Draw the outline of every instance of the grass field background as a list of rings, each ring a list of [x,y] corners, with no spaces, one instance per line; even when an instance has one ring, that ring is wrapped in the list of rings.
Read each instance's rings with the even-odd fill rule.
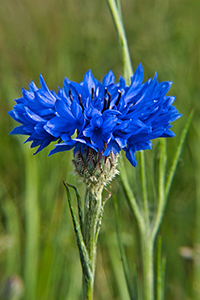
[[[72,152],[62,153],[47,157],[50,147],[35,156],[27,144],[23,145],[24,138],[7,135],[16,125],[7,113],[16,103],[12,100],[21,96],[21,87],[27,88],[31,79],[39,85],[39,74],[42,74],[49,88],[56,90],[61,87],[65,76],[74,81],[81,81],[86,71],[91,69],[95,77],[100,80],[111,69],[115,74],[117,80],[122,73],[122,64],[116,36],[106,1],[98,0],[47,0],[0,0],[0,183],[0,282],[1,294],[9,277],[16,286],[24,286],[24,300],[81,300],[82,280],[80,262],[71,220],[62,183],[63,179],[78,186],[83,196],[83,187],[73,175]],[[195,113],[178,166],[160,232],[163,241],[162,250],[167,259],[165,294],[165,299],[183,300],[200,299],[200,146],[200,38],[199,24],[200,2],[196,0],[122,0],[122,11],[134,70],[142,61],[146,80],[157,72],[160,81],[170,80],[174,82],[169,94],[177,96],[175,104],[179,112],[183,114],[182,118],[175,122],[173,127],[176,137],[167,141],[168,161],[169,166],[179,141],[181,132],[192,109]],[[102,229],[99,240],[95,289],[95,299],[129,299],[124,277],[116,238],[114,206],[111,197],[106,206]],[[109,189],[117,194],[123,228],[123,240],[132,274],[136,264],[139,277],[139,285],[141,276],[141,261],[136,222],[129,209],[118,176]],[[154,185],[155,172],[154,167],[158,155],[157,146],[158,142],[154,141],[153,151],[146,151],[145,155],[150,188]],[[126,166],[131,186],[140,199],[139,184],[136,180],[139,167],[135,169],[126,161]],[[2,295],[2,299],[12,299]]]

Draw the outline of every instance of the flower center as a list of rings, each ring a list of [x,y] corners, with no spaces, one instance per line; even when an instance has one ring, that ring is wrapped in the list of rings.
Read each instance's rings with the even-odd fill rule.
[[[104,97],[104,105],[102,111],[103,112],[108,109],[110,108],[111,98],[111,94],[108,92],[106,87],[105,86]],[[121,98],[121,94],[122,94],[121,90],[118,90],[118,97],[115,104],[116,106],[118,105]],[[108,94],[108,98],[106,97]]]
[[[78,94],[78,97],[79,103],[83,111],[84,111],[84,108],[82,103],[81,94]],[[73,100],[73,97],[71,93],[71,88],[69,91],[69,97],[72,103]]]
[[[102,111],[102,113],[106,110],[110,108],[111,98],[111,93],[107,91],[107,87],[105,87],[104,94],[104,103]],[[122,93],[121,90],[118,90],[118,97],[115,103],[115,107],[116,106],[119,104],[121,97]],[[84,108],[81,97],[81,94],[78,94],[78,97],[79,103],[83,111],[84,111]],[[91,91],[91,100],[94,100],[95,94],[94,88],[92,88]],[[69,91],[69,97],[72,103],[73,100],[73,97],[71,92],[71,88]]]

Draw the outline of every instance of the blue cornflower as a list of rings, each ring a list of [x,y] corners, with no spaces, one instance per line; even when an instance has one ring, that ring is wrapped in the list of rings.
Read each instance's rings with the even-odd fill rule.
[[[50,154],[74,148],[75,155],[79,149],[82,153],[89,148],[95,152],[99,152],[104,156],[109,156],[111,152],[115,155],[122,150],[126,151],[126,156],[133,166],[136,166],[135,152],[140,150],[151,149],[152,145],[151,140],[161,137],[171,137],[175,134],[170,130],[172,122],[181,116],[172,104],[176,97],[166,95],[171,86],[172,82],[158,82],[157,75],[143,84],[143,69],[141,63],[131,78],[131,83],[129,87],[121,76],[119,82],[115,83],[115,77],[111,70],[103,79],[102,83],[95,79],[90,70],[86,73],[82,82],[76,83],[65,78],[63,88],[59,90],[57,94],[49,91],[41,77],[41,89],[37,89],[35,85],[31,83],[29,92],[23,90],[23,97],[17,100],[17,104],[9,114],[22,125],[13,130],[13,134],[25,134],[29,135],[28,141],[33,141],[32,147],[40,145],[39,150],[45,147],[52,141],[59,140]]]

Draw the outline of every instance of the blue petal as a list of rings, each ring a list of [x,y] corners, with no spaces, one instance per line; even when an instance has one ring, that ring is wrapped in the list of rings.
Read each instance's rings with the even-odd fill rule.
[[[75,145],[76,143],[77,142],[72,140],[70,143],[62,143],[54,145],[55,147],[55,149],[51,150],[48,156],[50,156],[51,155],[59,152],[71,150]]]
[[[20,125],[22,126],[15,127],[9,134],[18,134],[27,135],[27,133],[24,129],[24,125]]]
[[[158,97],[162,97],[166,95],[166,94],[169,90],[172,84],[172,82],[168,81],[167,82],[163,82],[159,83],[156,89],[157,98]]]
[[[98,134],[93,132],[93,136],[92,134],[91,141],[92,145],[96,146],[100,152],[101,150],[102,152],[104,145],[104,141],[100,138]]]
[[[45,126],[44,127],[45,130],[50,134],[56,137],[59,137],[61,133],[63,133],[65,129],[65,126],[67,129],[67,121],[63,118],[59,117],[55,117],[53,118],[47,122]]]
[[[89,126],[85,128],[82,133],[84,136],[89,137],[91,136],[94,130],[92,126]]]
[[[82,116],[82,109],[80,105],[74,100],[72,103],[71,108],[72,112],[74,116],[77,120],[81,118],[82,118],[83,114]]]
[[[14,120],[18,122],[23,123],[21,120],[22,120],[21,117],[21,115],[15,110],[11,110],[13,111],[9,111],[8,113]]]
[[[50,92],[41,74],[40,73],[39,78],[41,86],[41,88],[47,91],[48,92]]]
[[[34,92],[31,92],[26,90],[22,88],[22,94],[25,100],[26,99],[27,101],[34,100],[35,97]]]
[[[143,68],[141,63],[140,63],[137,68],[134,74],[131,78],[131,87],[134,88],[143,82]]]
[[[32,92],[37,91],[35,90],[39,90],[38,89],[34,82],[32,80],[29,84],[29,90]]]
[[[50,106],[51,107],[55,104],[56,100],[56,98],[49,90],[49,93],[46,92],[41,90],[39,90],[34,92],[35,98],[41,105],[48,107]]]
[[[32,123],[41,122],[45,122],[46,120],[38,115],[36,114],[27,107],[25,107],[25,111],[28,117],[29,117],[29,121],[34,122]]]
[[[104,86],[108,86],[108,85],[116,83],[115,82],[115,77],[112,71],[109,71],[108,74],[105,75],[102,82]]]
[[[92,91],[93,88],[94,90],[95,91],[98,84],[98,82],[94,77],[90,69],[86,74],[85,74],[83,83],[85,88],[87,89],[89,94],[91,95]]]
[[[137,162],[134,155],[135,153],[136,152],[131,149],[133,148],[130,148],[130,149],[126,151],[126,156],[127,158],[134,167],[136,167],[137,163]]]
[[[61,100],[57,100],[55,104],[55,108],[57,113],[60,117],[68,119],[68,118],[73,119],[74,119],[74,117],[70,109],[65,102]]]
[[[49,145],[52,140],[51,139],[47,140],[48,139],[44,140],[41,142],[41,144],[37,150],[34,154],[35,155],[36,154]]]

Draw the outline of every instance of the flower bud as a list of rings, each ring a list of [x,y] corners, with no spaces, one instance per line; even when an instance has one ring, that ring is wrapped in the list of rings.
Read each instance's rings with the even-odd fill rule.
[[[75,171],[81,178],[86,184],[88,186],[94,185],[95,186],[99,186],[99,188],[107,185],[115,176],[118,172],[116,166],[117,168],[118,155],[114,155],[112,151],[110,153],[107,157],[103,155],[103,151],[101,152],[97,152],[91,148],[87,147],[89,148],[83,150],[82,154],[80,150],[78,150],[74,155],[73,163],[75,168]]]

